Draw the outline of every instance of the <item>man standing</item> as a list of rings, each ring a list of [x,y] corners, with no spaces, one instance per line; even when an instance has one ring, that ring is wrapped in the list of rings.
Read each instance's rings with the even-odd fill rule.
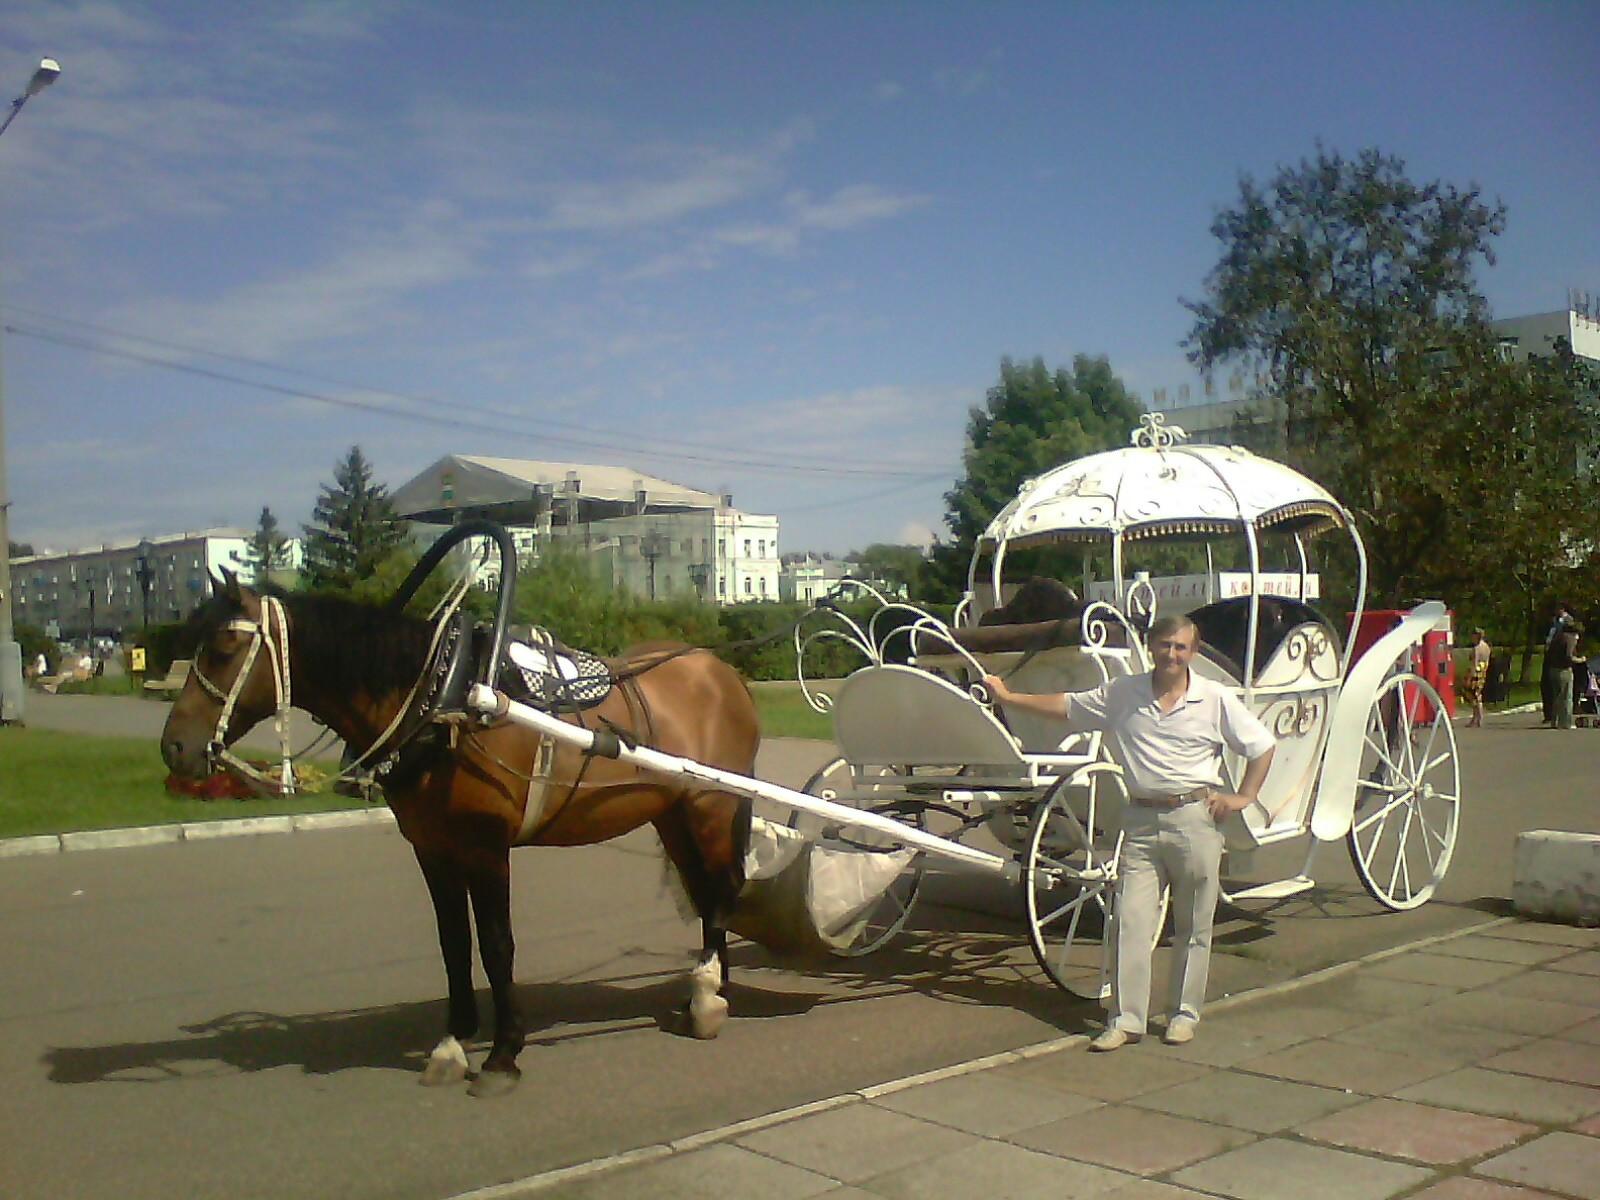
[[[1133,802],[1126,811],[1117,904],[1116,972],[1111,1014],[1104,1032],[1090,1044],[1094,1051],[1111,1051],[1143,1037],[1148,1019],[1152,947],[1156,938],[1161,885],[1171,886],[1175,930],[1170,1015],[1164,1040],[1174,1045],[1192,1041],[1205,996],[1223,841],[1218,821],[1255,803],[1271,762],[1275,742],[1269,732],[1228,688],[1189,671],[1198,641],[1198,630],[1186,616],[1166,616],[1152,624],[1147,642],[1154,670],[1147,674],[1120,676],[1088,691],[1040,695],[1013,693],[997,675],[983,679],[995,701],[1065,720],[1073,730],[1109,732]],[[1248,760],[1237,792],[1223,792],[1222,755],[1225,746]]]

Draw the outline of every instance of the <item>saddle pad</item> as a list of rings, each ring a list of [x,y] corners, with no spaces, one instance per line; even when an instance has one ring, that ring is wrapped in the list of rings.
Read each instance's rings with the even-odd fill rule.
[[[540,708],[573,710],[589,708],[599,704],[609,694],[614,682],[609,668],[605,661],[593,655],[552,646],[513,642],[506,647],[506,655],[517,669],[532,704]]]

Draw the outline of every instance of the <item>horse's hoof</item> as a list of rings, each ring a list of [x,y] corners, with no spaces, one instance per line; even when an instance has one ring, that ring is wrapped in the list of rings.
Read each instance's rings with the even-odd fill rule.
[[[508,1069],[485,1070],[479,1073],[468,1088],[468,1094],[476,1098],[494,1098],[506,1095],[516,1089],[521,1077],[520,1069],[512,1067]]]
[[[458,1083],[467,1078],[469,1066],[465,1052],[454,1037],[446,1037],[431,1053],[420,1080],[423,1086],[442,1086]]]
[[[691,1032],[696,1039],[709,1040],[717,1037],[727,1018],[729,1009],[728,1001],[720,995],[696,996],[691,1002],[689,1009]]]

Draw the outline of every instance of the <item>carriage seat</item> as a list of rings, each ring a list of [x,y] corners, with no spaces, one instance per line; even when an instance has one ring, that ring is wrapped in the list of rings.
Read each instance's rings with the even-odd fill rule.
[[[1226,668],[1234,680],[1242,684],[1248,639],[1249,595],[1217,601],[1188,613],[1199,631],[1202,655],[1218,666]],[[1300,601],[1274,596],[1261,596],[1255,645],[1255,664],[1258,678],[1292,630],[1309,623],[1322,626],[1337,653],[1342,644],[1338,632],[1324,616],[1311,606]]]

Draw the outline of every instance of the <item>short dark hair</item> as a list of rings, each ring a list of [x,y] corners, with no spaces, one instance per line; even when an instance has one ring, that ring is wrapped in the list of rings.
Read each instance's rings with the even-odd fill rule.
[[[1168,637],[1187,629],[1196,631],[1196,637],[1198,641],[1198,631],[1195,622],[1185,614],[1169,614],[1158,618],[1149,628],[1146,638],[1147,645],[1161,638]]]

